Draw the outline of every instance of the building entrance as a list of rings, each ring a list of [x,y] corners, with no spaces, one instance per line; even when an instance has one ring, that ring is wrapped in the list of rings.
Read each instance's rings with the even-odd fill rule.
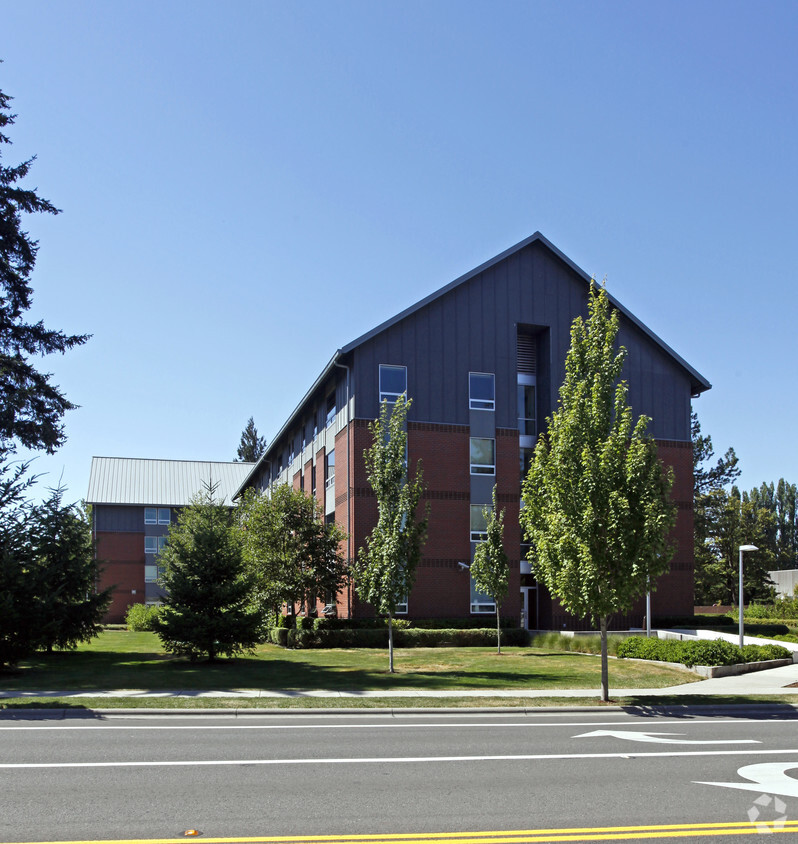
[[[536,586],[522,586],[520,589],[521,620],[520,621],[522,627],[528,630],[534,630],[538,629],[538,590]]]

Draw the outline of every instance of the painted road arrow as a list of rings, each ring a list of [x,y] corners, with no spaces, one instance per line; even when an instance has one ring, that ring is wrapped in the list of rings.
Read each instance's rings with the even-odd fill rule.
[[[716,782],[697,782],[697,784],[704,784],[784,796],[798,797],[798,780],[788,775],[786,771],[798,768],[798,762],[772,762],[751,765],[740,768],[737,772],[740,776],[751,781],[746,783]]]
[[[656,732],[635,732],[604,730],[598,730],[574,736],[576,738],[607,736],[632,741],[651,743],[671,743],[707,745],[730,744],[744,743],[748,744],[761,742],[757,740],[749,739],[725,740],[692,740],[677,738],[670,738],[670,736],[679,736],[685,734]]]

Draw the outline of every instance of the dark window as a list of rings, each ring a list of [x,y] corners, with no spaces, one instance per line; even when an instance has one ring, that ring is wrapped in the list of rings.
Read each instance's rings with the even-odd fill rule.
[[[493,373],[483,373],[471,372],[469,375],[469,409],[495,410],[495,378]]]
[[[380,403],[386,401],[394,404],[400,395],[407,392],[407,370],[405,366],[381,365],[379,367],[379,399]]]

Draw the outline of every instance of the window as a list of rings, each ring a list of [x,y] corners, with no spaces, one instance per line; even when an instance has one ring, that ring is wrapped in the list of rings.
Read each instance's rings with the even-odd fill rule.
[[[167,536],[158,536],[158,542],[157,547],[158,553],[162,552],[166,544],[167,540]]]
[[[495,439],[470,437],[470,473],[473,475],[495,475]]]
[[[495,376],[491,373],[483,373],[469,372],[469,409],[495,410]]]
[[[391,403],[395,403],[399,396],[407,392],[407,370],[405,366],[381,365],[379,367],[379,398],[380,404],[384,401]]]
[[[153,555],[158,553],[158,537],[154,536],[145,536],[145,554],[153,554]]]
[[[522,436],[536,436],[536,391],[534,383],[529,383],[535,376],[526,376],[519,374],[518,378],[519,382],[517,387],[518,405],[518,422],[519,434]],[[527,383],[520,383],[522,379]]]
[[[401,614],[408,614],[408,597],[406,593],[399,600],[397,600],[395,613],[398,615]]]
[[[484,512],[484,507],[481,505],[474,505],[472,504],[470,508],[470,538],[472,542],[479,542],[484,540],[487,535],[487,521]]]
[[[520,447],[519,451],[520,461],[520,480],[522,488],[530,468],[534,453],[534,448]]]
[[[334,486],[335,476],[335,449],[325,453],[325,488],[328,489]]]
[[[169,508],[158,508],[158,524],[163,525],[170,525],[171,521]]]
[[[144,576],[145,583],[153,583],[157,582],[158,576],[158,566],[154,565],[146,564],[145,567],[145,578]]]
[[[316,464],[314,463],[311,468],[311,485],[312,493],[315,497],[317,491],[316,472]]]
[[[299,475],[300,485],[300,490],[303,491],[305,490],[305,481],[304,470],[303,472],[301,468],[300,471]]]
[[[327,400],[326,426],[329,427],[334,422],[337,411],[335,392],[330,394]]]
[[[495,602],[488,596],[478,591],[477,590],[472,576],[470,581],[471,601],[470,610],[472,614],[485,614],[490,613],[495,614],[496,610]]]
[[[144,524],[157,524],[157,508],[151,507],[144,507]]]

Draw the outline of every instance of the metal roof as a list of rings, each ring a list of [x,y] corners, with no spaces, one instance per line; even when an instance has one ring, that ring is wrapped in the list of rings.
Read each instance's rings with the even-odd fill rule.
[[[252,463],[167,460],[133,458],[93,457],[86,501],[91,504],[106,504],[184,506],[196,495],[203,492],[208,484],[217,484],[214,498],[231,503],[233,495],[253,467]]]

